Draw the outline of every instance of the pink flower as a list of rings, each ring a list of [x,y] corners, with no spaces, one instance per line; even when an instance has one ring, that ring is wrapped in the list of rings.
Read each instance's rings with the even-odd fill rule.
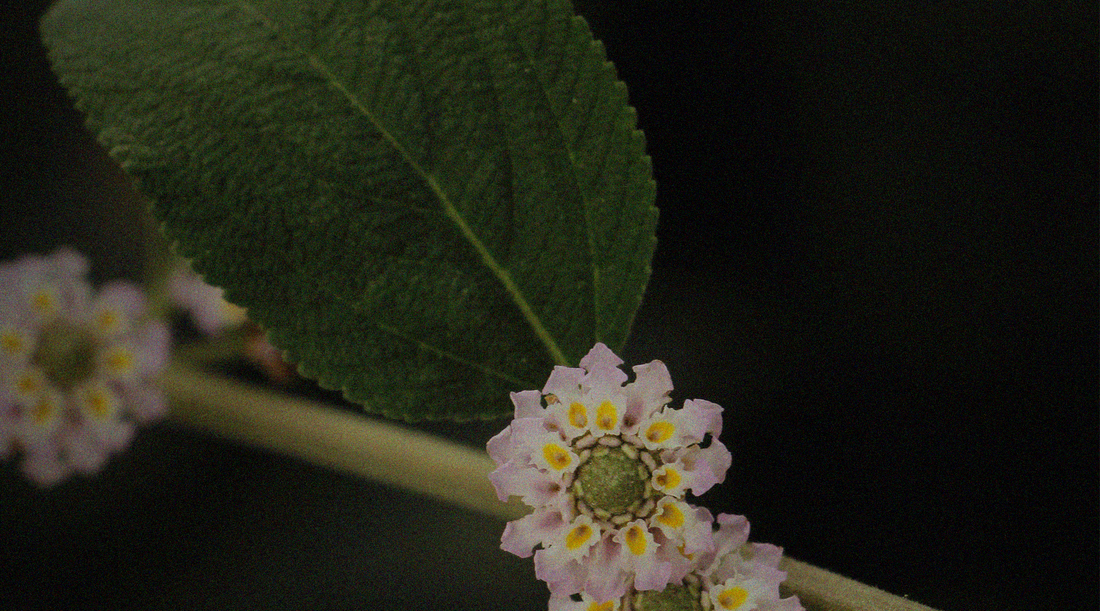
[[[173,303],[190,314],[196,328],[206,335],[215,335],[229,329],[242,325],[247,319],[245,310],[225,300],[223,289],[206,283],[203,279],[185,264],[181,264],[169,277],[168,284],[169,295]]]
[[[0,285],[6,288],[0,299],[0,459],[21,450],[23,472],[41,486],[57,483],[75,471],[91,474],[99,470],[109,455],[128,446],[137,425],[162,417],[167,411],[162,393],[151,385],[151,378],[166,364],[170,334],[165,323],[140,320],[145,308],[143,293],[129,283],[114,281],[95,294],[86,279],[87,259],[70,249],[61,249],[46,257],[28,256],[0,266]]]
[[[630,383],[619,358],[603,344],[596,344],[577,368],[555,367],[542,391],[512,393],[516,416],[511,424],[488,443],[489,453],[499,467],[489,476],[501,500],[518,495],[534,512],[506,526],[501,548],[523,557],[534,555],[536,575],[548,583],[553,593],[563,596],[579,593],[604,601],[621,597],[628,589],[659,590],[682,579],[691,566],[686,557],[712,549],[711,515],[705,509],[695,508],[684,501],[685,493],[700,494],[724,479],[731,455],[717,438],[721,430],[721,407],[703,400],[688,401],[678,410],[668,406],[672,385],[666,367],[659,361],[634,367],[635,379]]]
[[[747,544],[749,526],[745,517],[721,514],[717,518],[718,531],[714,533],[714,548],[691,558],[691,566],[682,579],[660,591],[630,588],[624,595],[606,599],[596,598],[587,593],[571,596],[553,593],[549,605],[549,611],[639,611],[656,610],[669,611],[674,609],[716,611],[805,611],[797,597],[780,598],[779,586],[787,574],[777,568],[781,555],[781,548],[766,544]]]

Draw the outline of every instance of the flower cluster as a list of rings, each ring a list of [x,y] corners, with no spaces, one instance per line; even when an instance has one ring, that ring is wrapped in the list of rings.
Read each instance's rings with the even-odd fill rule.
[[[88,264],[84,257],[69,249],[61,249],[48,256],[28,256],[0,266],[0,420],[0,459],[22,451],[22,470],[32,480],[44,486],[59,482],[74,472],[93,473],[99,470],[110,454],[128,446],[137,425],[163,416],[166,411],[163,393],[151,384],[152,377],[166,364],[170,335],[166,324],[141,320],[145,307],[144,295],[130,283],[112,282],[95,293],[86,279]]]
[[[550,600],[549,611],[790,611],[804,611],[797,597],[780,598],[779,586],[787,574],[777,568],[781,557],[781,548],[767,544],[747,544],[749,526],[745,517],[721,514],[717,517],[718,531],[714,533],[714,548],[696,557],[691,569],[682,581],[659,591],[630,589],[624,596],[606,600],[599,600],[585,593],[572,596],[553,595]]]
[[[722,427],[721,407],[704,400],[688,400],[679,410],[669,406],[672,379],[661,361],[634,367],[635,379],[629,383],[620,358],[598,343],[581,362],[581,368],[555,367],[543,390],[512,393],[516,419],[488,443],[488,451],[499,467],[489,476],[502,501],[515,494],[535,510],[506,526],[501,548],[522,557],[534,556],[536,573],[558,597],[582,593],[600,601],[619,599],[631,591],[661,590],[686,578],[694,568],[692,558],[715,549],[710,512],[684,502],[685,493],[700,494],[723,480],[731,461],[729,451],[717,439]]]

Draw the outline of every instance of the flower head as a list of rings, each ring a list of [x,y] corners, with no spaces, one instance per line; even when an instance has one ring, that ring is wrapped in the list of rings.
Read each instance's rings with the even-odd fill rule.
[[[99,469],[110,454],[127,447],[137,425],[165,415],[164,395],[149,384],[153,375],[163,367],[167,357],[169,334],[165,324],[139,320],[145,308],[143,293],[127,282],[113,282],[94,293],[86,279],[87,259],[70,249],[61,249],[46,257],[28,256],[0,266],[0,285],[5,289],[0,299],[0,458],[21,450],[23,472],[42,486],[56,483],[75,471],[91,474]]]
[[[642,590],[630,587],[624,595],[601,600],[587,593],[571,596],[554,593],[548,606],[551,611],[804,611],[797,597],[780,598],[779,586],[787,574],[777,568],[781,555],[781,548],[766,544],[747,544],[749,526],[745,517],[721,514],[717,517],[718,530],[714,534],[715,548],[694,556],[691,566],[682,579],[660,590]]]
[[[666,367],[659,361],[634,367],[635,379],[628,383],[619,358],[603,344],[596,344],[577,368],[555,367],[543,389],[512,393],[516,416],[511,424],[488,443],[488,450],[498,467],[490,476],[501,500],[517,495],[535,511],[506,527],[501,548],[523,557],[534,555],[536,574],[548,583],[552,591],[563,596],[579,593],[604,601],[621,597],[628,589],[657,590],[682,579],[691,566],[686,557],[712,549],[710,513],[684,502],[685,493],[700,494],[723,479],[731,461],[728,450],[716,439],[721,430],[721,407],[703,400],[687,401],[679,410],[668,406],[672,385]]]

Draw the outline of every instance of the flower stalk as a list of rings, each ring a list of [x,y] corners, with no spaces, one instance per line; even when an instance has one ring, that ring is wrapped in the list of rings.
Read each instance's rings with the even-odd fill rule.
[[[164,370],[160,383],[170,397],[170,419],[239,442],[303,459],[307,462],[409,490],[499,519],[514,520],[526,514],[528,509],[514,497],[509,503],[500,502],[487,476],[498,466],[485,452],[387,422],[347,412],[316,402],[226,378],[176,359]],[[778,567],[788,573],[784,587],[797,596],[809,611],[935,611],[928,607],[785,556]]]

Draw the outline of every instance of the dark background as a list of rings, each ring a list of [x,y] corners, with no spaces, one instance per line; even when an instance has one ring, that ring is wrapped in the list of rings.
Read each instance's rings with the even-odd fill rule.
[[[661,220],[653,278],[625,356],[629,364],[660,358],[670,366],[678,399],[705,397],[727,408],[724,440],[735,456],[727,482],[702,500],[714,510],[748,515],[755,539],[780,544],[795,557],[945,610],[1096,609],[1098,553],[1097,10],[1094,3],[593,1],[578,2],[627,83],[654,160]],[[0,609],[183,609],[544,608],[546,595],[527,562],[496,550],[501,524],[409,494],[223,442],[165,423],[146,432],[97,479],[80,478],[48,492],[33,489],[9,466],[0,471]],[[48,69],[34,26],[46,3],[38,1],[4,13],[0,82],[2,138],[0,256],[73,244],[93,256],[96,278],[135,275],[133,205],[124,180],[87,134]],[[481,444],[506,422],[433,427]]]

